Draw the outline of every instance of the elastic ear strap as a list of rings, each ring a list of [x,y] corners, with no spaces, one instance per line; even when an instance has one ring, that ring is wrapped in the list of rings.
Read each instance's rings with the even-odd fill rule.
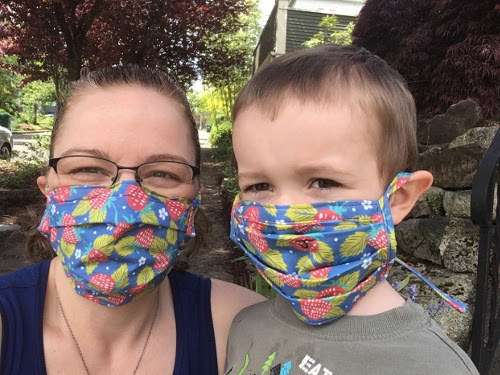
[[[387,194],[388,196],[392,195],[392,194],[406,183],[412,175],[412,173],[402,171],[404,172],[399,172],[391,182],[388,187],[387,190]]]

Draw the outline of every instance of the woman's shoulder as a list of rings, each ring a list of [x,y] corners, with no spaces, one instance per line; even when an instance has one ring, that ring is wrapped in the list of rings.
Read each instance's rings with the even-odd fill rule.
[[[40,285],[40,283],[46,283],[50,266],[50,260],[49,260],[26,266],[11,273],[0,275],[0,292],[3,290],[21,288],[27,288]]]

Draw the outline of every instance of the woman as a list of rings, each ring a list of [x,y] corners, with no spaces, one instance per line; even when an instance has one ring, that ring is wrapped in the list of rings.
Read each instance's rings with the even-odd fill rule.
[[[205,279],[175,269],[169,272],[176,262],[179,251],[200,227],[193,221],[199,202],[200,148],[195,124],[184,93],[164,74],[155,70],[126,66],[109,68],[91,73],[72,84],[53,129],[48,173],[37,180],[40,190],[47,196],[47,207],[38,230],[45,236],[44,243],[31,239],[28,244],[30,252],[40,254],[46,260],[0,278],[0,333],[1,339],[0,374],[166,374],[222,374],[228,330],[234,315],[247,305],[260,301],[261,297],[248,290],[222,281]]]

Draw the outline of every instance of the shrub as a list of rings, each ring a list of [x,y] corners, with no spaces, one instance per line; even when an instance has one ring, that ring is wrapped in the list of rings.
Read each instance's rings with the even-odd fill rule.
[[[23,189],[36,187],[36,181],[37,177],[43,174],[44,165],[41,163],[25,162],[27,161],[19,162],[8,162],[0,161],[0,188],[9,189]]]
[[[500,11],[497,0],[470,1],[456,0],[427,0],[389,1],[367,0],[359,16],[353,32],[353,43],[365,47],[385,60],[404,76],[415,99],[420,116],[428,116],[443,112],[451,105],[463,99],[471,98],[482,106],[484,117],[496,119],[500,112],[500,105],[498,99],[498,84],[500,77],[498,66],[500,59],[500,36],[498,32],[498,19]]]
[[[229,161],[233,155],[232,140],[232,127],[231,123],[227,122],[223,122],[221,125],[213,126],[210,133],[209,140],[212,146],[212,159],[220,161]]]

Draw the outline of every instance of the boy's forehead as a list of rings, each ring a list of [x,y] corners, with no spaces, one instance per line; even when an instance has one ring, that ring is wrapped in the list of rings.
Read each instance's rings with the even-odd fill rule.
[[[254,127],[254,131],[264,130],[263,131],[269,130],[270,126],[280,127],[287,124],[277,120],[286,119],[293,122],[298,116],[312,119],[317,118],[323,118],[339,112],[348,113],[353,117],[357,124],[362,125],[362,130],[370,134],[373,139],[380,139],[381,127],[378,114],[371,106],[364,104],[362,100],[358,97],[349,94],[342,97],[326,97],[321,100],[311,100],[303,99],[293,95],[283,96],[278,105],[271,105],[268,103],[254,102],[244,107],[239,111],[234,120],[234,134],[238,134],[239,127],[246,126]],[[304,130],[313,131],[318,131],[320,127],[324,132],[334,131],[336,124],[333,120],[328,127],[320,126],[313,121],[306,121],[310,128],[304,128]],[[261,129],[259,124],[265,123],[265,127]]]

